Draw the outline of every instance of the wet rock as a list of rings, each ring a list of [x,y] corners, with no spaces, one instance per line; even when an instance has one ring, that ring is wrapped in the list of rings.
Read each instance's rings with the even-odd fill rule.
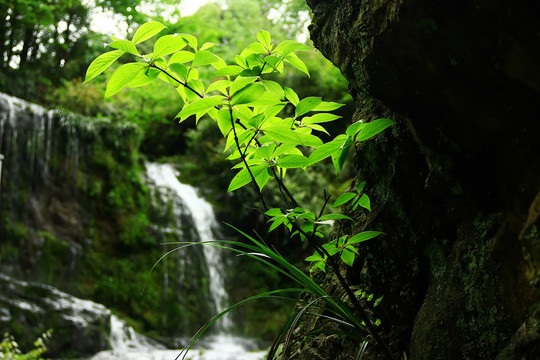
[[[385,296],[374,316],[381,319],[385,333],[393,333],[388,339],[396,353],[406,352],[411,359],[456,358],[495,358],[502,350],[526,354],[535,349],[535,328],[523,327],[539,300],[539,226],[540,154],[538,150],[540,81],[538,66],[540,62],[540,26],[536,19],[540,5],[533,1],[514,3],[482,0],[427,2],[409,0],[349,1],[333,2],[310,0],[309,4],[313,11],[311,35],[316,47],[339,67],[350,82],[350,89],[358,105],[353,121],[390,117],[398,123],[393,129],[360,147],[355,164],[359,181],[367,181],[373,209],[371,213],[358,215],[356,224],[347,231],[352,234],[365,229],[385,231],[385,237],[361,247],[359,262],[347,274],[351,282],[376,297]],[[355,345],[342,347],[341,355],[351,350]],[[313,351],[306,345],[305,352]]]
[[[61,357],[85,357],[109,348],[110,319],[111,315],[110,311],[102,305],[94,302],[77,298],[46,285],[19,281],[0,273],[0,333],[8,332],[14,336],[24,352],[33,348],[33,341],[43,332],[49,329],[53,330],[52,338],[47,345],[48,350],[46,356],[54,358]]]

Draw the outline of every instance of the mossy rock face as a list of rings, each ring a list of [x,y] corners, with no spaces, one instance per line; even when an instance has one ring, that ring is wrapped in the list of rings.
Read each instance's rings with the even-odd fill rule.
[[[534,14],[540,6],[532,1],[513,3],[498,1],[425,2],[412,0],[347,1],[337,2],[309,0],[314,16],[310,30],[315,46],[340,69],[349,81],[358,107],[352,121],[389,117],[398,122],[396,126],[358,148],[355,164],[358,180],[367,182],[366,192],[372,197],[372,213],[358,214],[356,223],[346,232],[353,234],[365,229],[383,231],[386,235],[359,248],[360,256],[347,274],[352,283],[377,297],[385,296],[379,308],[374,309],[374,317],[380,318],[390,344],[396,352],[404,351],[413,359],[433,359],[442,354],[451,358],[494,358],[500,353],[510,357],[512,352],[527,354],[539,344],[532,313],[539,300],[539,225],[540,155],[537,144],[540,131],[538,100],[540,93],[540,78],[535,64],[540,63],[539,27]],[[357,344],[341,348],[342,353],[351,352]],[[307,344],[304,348],[306,355],[315,350]],[[324,280],[329,289],[333,286]]]
[[[102,305],[85,300],[75,298],[52,287],[33,283],[18,281],[0,274],[0,333],[8,332],[15,337],[23,353],[33,349],[33,343],[41,334],[49,329],[53,330],[52,336],[46,345],[48,350],[45,356],[55,358],[76,358],[89,356],[99,351],[110,348],[109,342],[110,322],[111,313]]]

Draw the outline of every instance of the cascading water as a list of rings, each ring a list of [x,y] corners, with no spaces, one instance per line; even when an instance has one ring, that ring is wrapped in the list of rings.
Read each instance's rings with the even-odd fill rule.
[[[146,166],[147,170],[147,175],[152,182],[153,186],[159,188],[168,190],[159,194],[162,196],[170,196],[170,192],[180,198],[182,203],[192,218],[200,243],[215,241],[214,233],[218,227],[212,207],[209,203],[197,195],[196,190],[191,186],[180,183],[177,177],[176,172],[171,165],[165,164],[148,163]],[[209,275],[209,290],[215,311],[219,313],[224,310],[228,303],[228,296],[224,286],[224,280],[222,275],[224,271],[223,263],[219,249],[213,246],[203,244],[202,248]],[[224,332],[230,331],[232,327],[232,322],[229,317],[225,316],[216,324],[219,331]],[[173,211],[176,218],[180,219],[185,210],[179,206],[178,202],[173,202]],[[180,234],[178,241],[184,241],[182,234]]]
[[[149,186],[167,203],[171,203],[174,216],[178,219],[185,218],[186,212],[191,216],[199,241],[211,243],[215,238],[215,233],[218,227],[212,207],[208,202],[198,196],[196,189],[179,181],[175,170],[171,165],[165,164],[147,163],[146,167]],[[231,320],[225,316],[217,324],[218,334],[204,341],[205,348],[190,351],[186,359],[191,360],[260,360],[265,358],[266,352],[262,351],[251,351],[245,350],[251,346],[248,340],[235,337],[230,334],[233,325]],[[128,327],[113,317],[111,321],[111,342],[114,350],[101,352],[92,358],[92,360],[141,360],[151,359],[158,360],[173,359],[178,356],[180,350],[160,350],[143,345],[138,347],[136,334]],[[224,286],[223,272],[224,268],[220,249],[209,245],[201,245],[208,269],[209,281],[208,288],[215,312],[221,312],[228,304],[228,296]],[[167,228],[161,231],[177,234],[179,242],[185,241],[183,232],[176,229]],[[165,275],[164,282],[169,283],[169,276]],[[165,201],[179,199],[182,201]],[[175,195],[177,199],[169,199]],[[185,264],[179,264],[183,268]]]
[[[5,155],[2,165],[3,182],[0,209],[4,217],[31,230],[24,245],[42,250],[45,241],[55,241],[62,246],[69,245],[69,270],[61,273],[76,274],[75,263],[89,242],[81,222],[72,220],[87,212],[80,209],[82,202],[90,192],[89,187],[79,196],[78,189],[84,189],[89,183],[89,164],[96,148],[111,149],[128,157],[131,149],[124,140],[137,132],[133,125],[111,122],[105,119],[92,119],[56,110],[47,110],[40,106],[0,93],[0,154]],[[178,329],[177,334],[190,335],[214,314],[223,310],[228,305],[228,297],[224,287],[222,254],[212,246],[192,247],[165,259],[160,270],[163,275],[163,298],[170,297],[162,303],[166,306],[173,303],[177,306],[169,313],[163,308],[163,328]],[[199,197],[195,189],[179,182],[171,165],[147,164],[148,187],[173,211],[161,222],[154,222],[155,227],[148,232],[164,242],[188,240],[205,242],[214,240],[217,226],[211,205]],[[90,346],[89,353],[105,348],[109,342],[115,350],[102,353],[95,359],[174,359],[179,351],[175,350],[168,352],[147,341],[115,316],[110,319],[110,341],[104,341],[101,347]],[[229,335],[232,327],[232,320],[225,317],[213,327],[215,336],[204,340],[205,351],[191,351],[187,359],[228,360],[259,359],[264,357],[264,353],[250,353],[244,349],[254,345]],[[20,262],[2,260],[1,269],[12,276],[22,273]],[[60,278],[63,285],[71,280],[70,274]],[[78,336],[76,343],[93,343]],[[76,311],[81,303],[77,301],[70,312]],[[78,322],[82,333],[86,331],[85,324]],[[165,252],[172,249],[170,245],[161,245]],[[5,319],[5,313],[0,310],[0,320]],[[101,188],[97,187],[91,190],[101,194]],[[34,265],[40,260],[38,251],[36,256]],[[42,272],[35,271],[40,282]],[[56,194],[62,194],[62,199],[56,198]],[[48,231],[37,233],[34,229]],[[108,316],[100,322],[107,323]],[[196,292],[202,288],[202,296]],[[173,217],[178,223],[170,222]],[[108,335],[104,331],[103,340]],[[182,298],[185,294],[189,301]]]

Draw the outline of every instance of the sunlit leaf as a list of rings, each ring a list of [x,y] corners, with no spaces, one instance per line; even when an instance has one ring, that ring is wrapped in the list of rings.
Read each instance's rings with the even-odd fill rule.
[[[284,98],[285,94],[283,89],[280,84],[274,81],[268,80],[263,80],[262,83],[264,87],[265,87],[267,91],[275,96],[280,100]]]
[[[211,42],[207,42],[205,43],[201,46],[200,50],[206,50],[213,47],[217,45],[217,44]]]
[[[192,64],[192,66],[196,66],[209,65],[218,61],[219,61],[219,57],[218,57],[210,52],[203,50],[202,50],[195,53],[194,58]]]
[[[367,194],[362,194],[362,195],[358,201],[358,205],[370,211],[371,211],[370,203],[370,199]]]
[[[184,120],[190,116],[201,112],[202,111],[207,111],[215,106],[222,104],[224,97],[220,95],[217,95],[199,99],[195,101],[184,106],[182,110],[176,115],[176,118],[180,118],[180,122]]]
[[[309,159],[308,166],[316,163],[332,155],[340,150],[346,138],[346,135],[339,135],[333,140],[320,146],[310,154]]]
[[[311,111],[318,105],[322,102],[321,98],[319,97],[308,97],[303,99],[296,105],[295,116],[298,117],[307,113]]]
[[[231,65],[220,69],[221,70],[217,70],[214,74],[214,76],[226,76],[237,75],[244,70],[244,69],[239,66],[235,65]]]
[[[230,89],[231,95],[233,95],[240,90],[244,88],[259,79],[256,77],[237,77],[232,84]]]
[[[262,30],[257,33],[257,38],[262,45],[264,45],[265,48],[269,50],[270,49],[271,41],[271,37],[268,31]]]
[[[351,237],[347,242],[347,244],[354,244],[366,241],[374,238],[379,235],[383,234],[382,232],[372,231],[366,231],[357,234]]]
[[[236,105],[249,103],[254,101],[261,97],[265,92],[264,86],[259,83],[252,83],[234,94],[231,99],[231,105]]]
[[[224,108],[219,111],[217,116],[217,120],[218,124],[220,130],[224,136],[227,136],[229,132],[232,128],[231,114],[229,110],[229,109]],[[234,120],[234,116],[233,114],[233,118]]]
[[[115,49],[122,50],[137,56],[140,56],[140,54],[135,46],[131,41],[125,40],[116,40],[107,45],[108,46]]]
[[[354,220],[348,216],[341,214],[326,214],[328,215],[324,215],[317,219],[317,221],[336,220],[352,220],[350,221]]]
[[[371,122],[365,124],[365,125],[358,134],[355,139],[358,142],[366,140],[372,137],[381,132],[396,123],[392,120],[385,118],[381,118],[383,119],[378,119]]]
[[[306,117],[302,119],[302,123],[303,125],[316,124],[328,122],[330,122],[338,119],[342,117],[334,114],[326,113],[320,113],[314,115],[310,117]]]
[[[161,72],[157,69],[152,68],[148,68],[144,71],[139,71],[135,76],[126,86],[127,87],[139,87],[144,86],[148,84],[157,78],[160,73]]]
[[[197,46],[198,42],[196,37],[192,35],[188,34],[179,34],[190,46],[194,51],[197,51]]]
[[[294,67],[304,73],[309,77],[310,77],[310,75],[308,69],[302,60],[301,60],[293,53],[291,53],[285,57],[285,61],[289,63]]]
[[[345,106],[345,104],[338,103],[334,102],[327,102],[323,101],[313,109],[313,111],[322,112],[328,111],[332,111],[337,109],[343,106]]]
[[[338,197],[332,206],[335,207],[337,207],[345,204],[349,202],[357,196],[357,193],[347,192]]]
[[[294,106],[297,106],[299,102],[300,101],[298,96],[291,88],[287,87],[285,87],[284,90],[286,99],[290,101]]]
[[[227,192],[231,192],[240,188],[252,182],[252,179],[250,173],[247,168],[243,168],[240,172],[236,174],[229,185]],[[260,175],[262,171],[266,172],[268,165],[257,165],[250,168],[252,174],[255,178]]]
[[[114,50],[116,51],[107,52],[99,56],[95,59],[92,62],[88,67],[84,83],[88,82],[104,71],[109,67],[121,56],[126,52],[122,50]]]
[[[115,94],[127,86],[128,83],[136,77],[138,73],[144,71],[146,64],[142,63],[129,63],[121,66],[114,72],[109,81],[106,88],[105,95],[106,98],[111,96]]]
[[[193,60],[195,55],[194,53],[187,51],[178,51],[173,54],[170,58],[168,63],[169,65],[175,63],[185,63]]]
[[[276,160],[278,166],[284,168],[302,168],[306,166],[307,162],[308,159],[302,155],[297,155],[287,154],[289,155],[284,155],[280,157]]]
[[[267,51],[262,43],[253,43],[249,45],[247,49],[253,53],[267,53]]]
[[[182,37],[177,35],[166,35],[159,38],[156,42],[154,46],[153,59],[156,59],[161,57],[178,51],[185,47],[186,43]]]
[[[165,28],[166,26],[156,21],[150,21],[140,26],[135,33],[132,39],[133,44],[137,44],[146,40],[155,35]]]

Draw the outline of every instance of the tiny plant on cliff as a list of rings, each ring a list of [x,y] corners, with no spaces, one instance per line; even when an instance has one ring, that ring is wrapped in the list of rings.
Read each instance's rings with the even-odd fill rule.
[[[204,117],[216,122],[225,139],[228,159],[237,162],[232,168],[237,172],[227,188],[230,193],[250,184],[255,188],[270,225],[269,232],[282,225],[290,231],[291,236],[309,244],[315,253],[306,260],[312,263],[313,269],[332,270],[346,294],[349,305],[340,299],[330,296],[309,277],[286,261],[282,256],[261,242],[243,233],[250,242],[218,241],[204,245],[219,246],[234,245],[231,249],[262,262],[296,282],[300,288],[274,291],[256,296],[245,301],[278,294],[306,291],[316,299],[294,315],[278,336],[268,358],[278,357],[277,351],[279,343],[284,345],[281,355],[285,359],[291,335],[291,330],[310,307],[322,301],[332,316],[327,317],[349,329],[360,345],[368,335],[388,358],[392,358],[392,354],[365,310],[339,270],[340,261],[352,267],[357,254],[356,245],[382,234],[375,231],[366,231],[351,236],[329,237],[320,230],[336,221],[352,221],[351,217],[341,214],[324,214],[331,197],[325,195],[325,205],[316,212],[301,207],[285,183],[286,172],[297,169],[306,169],[330,157],[337,173],[341,170],[350,148],[361,142],[369,139],[393,124],[390,119],[380,119],[367,123],[360,121],[353,124],[342,134],[325,143],[318,134],[327,133],[324,124],[341,118],[331,112],[343,105],[324,101],[319,96],[300,99],[294,90],[268,79],[268,74],[284,72],[286,63],[309,75],[309,71],[295,52],[311,49],[304,44],[290,40],[274,44],[268,31],[260,31],[257,35],[258,42],[251,44],[235,58],[236,63],[230,65],[209,50],[216,44],[208,43],[200,45],[194,36],[187,34],[163,35],[156,40],[152,53],[142,55],[136,45],[160,33],[166,27],[159,22],[151,21],[141,26],[130,40],[115,40],[107,46],[114,50],[101,55],[92,62],[87,70],[86,83],[107,69],[124,54],[130,54],[136,60],[119,66],[109,80],[104,96],[110,97],[124,88],[144,86],[155,80],[160,80],[176,88],[185,104],[176,117],[181,122],[194,116],[197,121]],[[370,202],[362,183],[355,191],[345,193],[335,200],[333,206],[361,207],[370,210]],[[283,207],[269,208],[261,191],[270,180],[275,181],[283,199]],[[199,78],[199,70],[202,66],[213,70],[212,77],[204,79]],[[217,314],[201,331],[205,329],[223,314]]]

